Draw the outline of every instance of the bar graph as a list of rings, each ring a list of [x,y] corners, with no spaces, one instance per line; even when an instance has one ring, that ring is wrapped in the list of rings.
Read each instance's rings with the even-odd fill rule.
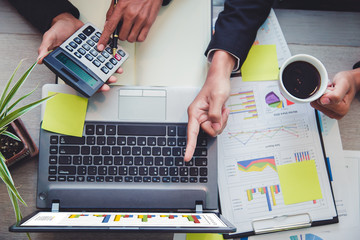
[[[275,196],[276,195],[280,193],[280,185],[278,184],[276,185],[266,186],[257,188],[253,188],[249,189],[246,190],[247,196],[248,201],[250,202],[254,200],[256,197],[258,200],[260,199],[264,201],[266,201],[266,203],[268,211],[272,211],[273,210],[273,206],[276,206],[277,204]]]
[[[251,89],[250,91],[240,91],[230,94],[227,107],[230,109],[230,115],[234,115],[238,116],[244,120],[255,119],[253,118],[258,118],[258,114],[255,100],[254,93]]]

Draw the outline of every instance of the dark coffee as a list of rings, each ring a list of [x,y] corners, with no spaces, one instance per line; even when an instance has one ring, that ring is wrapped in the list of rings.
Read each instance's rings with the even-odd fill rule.
[[[305,99],[310,97],[315,94],[320,87],[320,74],[316,68],[311,64],[307,62],[301,61],[295,61],[297,62],[290,63],[284,70],[282,74],[282,79],[284,86],[289,93],[294,96],[298,98]]]

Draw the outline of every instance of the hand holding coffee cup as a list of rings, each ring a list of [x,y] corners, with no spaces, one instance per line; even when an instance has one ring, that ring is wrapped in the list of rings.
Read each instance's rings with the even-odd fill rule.
[[[320,98],[325,92],[327,88],[328,82],[328,75],[326,70],[323,64],[319,60],[312,56],[304,54],[299,54],[291,57],[286,60],[280,69],[279,78],[279,84],[281,92],[285,98],[289,100],[294,102],[301,103],[311,102]]]

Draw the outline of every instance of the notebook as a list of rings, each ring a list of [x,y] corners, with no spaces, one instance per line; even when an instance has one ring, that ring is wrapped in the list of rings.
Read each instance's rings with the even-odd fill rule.
[[[212,0],[173,0],[166,6],[161,7],[157,17],[151,28],[145,41],[133,43],[119,41],[118,45],[124,48],[129,55],[128,59],[122,66],[124,73],[115,75],[118,77],[117,85],[162,86],[194,86],[201,87],[205,79],[207,71],[207,60],[204,54],[211,37],[211,24]],[[70,0],[80,10],[80,19],[84,22],[90,22],[102,30],[106,17],[106,12],[112,0]]]
[[[89,100],[84,129],[84,138],[69,137],[40,129],[40,146],[37,194],[37,207],[41,210],[26,218],[20,223],[11,227],[10,231],[96,231],[100,230],[111,231],[135,231],[208,232],[229,233],[236,230],[232,225],[219,215],[217,183],[217,151],[216,138],[211,138],[204,133],[199,134],[198,145],[191,163],[183,163],[183,152],[186,145],[186,130],[187,118],[186,109],[198,92],[198,88],[182,87],[129,87],[113,86],[109,92],[96,94]],[[43,96],[47,96],[49,92],[65,93],[79,95],[75,90],[65,84],[48,84],[43,87]],[[42,117],[46,106],[42,105]],[[146,116],[141,112],[147,112]]]

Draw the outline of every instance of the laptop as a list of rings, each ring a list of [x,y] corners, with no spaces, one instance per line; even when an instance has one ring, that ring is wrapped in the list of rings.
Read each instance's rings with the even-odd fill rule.
[[[89,101],[82,138],[61,135],[40,129],[38,182],[36,199],[39,210],[10,227],[10,231],[18,232],[71,231],[161,231],[179,233],[194,232],[231,233],[237,229],[219,214],[217,180],[217,149],[216,138],[212,138],[203,132],[199,134],[197,147],[193,159],[188,163],[184,163],[183,154],[186,144],[187,108],[198,92],[199,88],[181,87],[135,87],[113,86],[109,92],[95,94]],[[48,84],[43,86],[42,96],[47,96],[50,91],[82,96],[66,84]],[[45,110],[45,103],[42,107],[42,118]]]

